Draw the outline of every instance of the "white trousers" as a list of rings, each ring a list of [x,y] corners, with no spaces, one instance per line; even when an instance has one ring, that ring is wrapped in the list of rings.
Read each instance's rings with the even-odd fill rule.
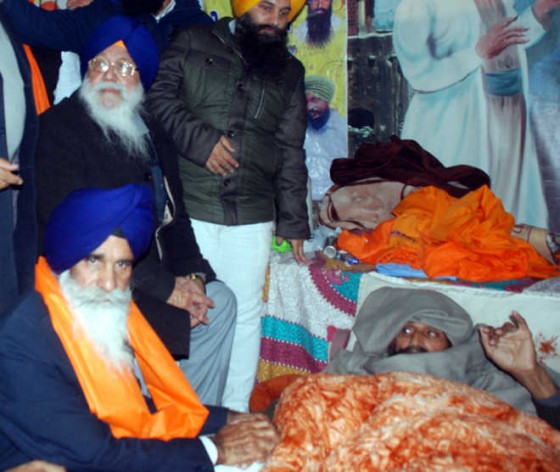
[[[260,323],[264,305],[262,298],[272,239],[272,222],[235,226],[224,226],[192,219],[192,224],[202,255],[207,258],[220,280],[230,287],[237,299],[237,319],[230,364],[222,405],[237,411],[248,411],[248,401],[254,385],[260,348],[261,327]]]

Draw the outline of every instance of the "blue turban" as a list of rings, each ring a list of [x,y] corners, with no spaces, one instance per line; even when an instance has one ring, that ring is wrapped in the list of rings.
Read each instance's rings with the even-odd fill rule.
[[[124,16],[113,16],[99,25],[89,36],[80,56],[82,76],[86,73],[89,61],[116,42],[122,40],[140,72],[140,78],[146,92],[155,79],[159,63],[159,53],[155,43],[147,29],[135,20]]]
[[[83,189],[72,192],[52,213],[45,228],[44,251],[47,261],[54,272],[59,273],[69,269],[104,243],[117,228],[128,242],[135,258],[141,256],[146,250],[152,238],[154,229],[153,202],[154,198],[151,189],[145,185],[130,184],[116,189]]]

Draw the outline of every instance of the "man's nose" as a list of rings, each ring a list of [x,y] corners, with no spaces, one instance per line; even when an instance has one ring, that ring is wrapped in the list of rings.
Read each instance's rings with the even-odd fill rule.
[[[102,289],[107,292],[110,292],[114,290],[116,286],[116,277],[114,271],[110,268],[105,268],[100,272],[97,283],[98,287]]]
[[[423,347],[425,338],[423,334],[422,333],[418,331],[414,331],[411,337],[410,338],[409,346],[416,346]]]
[[[110,64],[108,69],[103,75],[103,79],[107,81],[117,81],[117,76],[115,72],[113,64]]]
[[[277,28],[281,27],[280,26],[285,24],[287,20],[284,13],[280,9],[276,8],[272,10],[268,13],[268,14],[266,23]]]

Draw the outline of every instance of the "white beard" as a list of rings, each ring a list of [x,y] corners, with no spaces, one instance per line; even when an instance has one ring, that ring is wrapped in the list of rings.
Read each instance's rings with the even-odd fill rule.
[[[141,105],[144,98],[144,89],[139,83],[132,91],[128,91],[123,84],[111,82],[100,82],[91,87],[90,81],[86,76],[79,91],[80,97],[86,105],[90,115],[101,128],[107,140],[113,140],[124,147],[128,154],[137,155],[147,159],[148,153],[148,143],[146,137],[146,128],[141,125],[140,115]],[[101,92],[107,88],[120,90],[120,102],[116,104],[109,94],[102,98]]]
[[[68,270],[59,275],[59,282],[62,292],[68,303],[75,322],[75,329],[81,328],[98,353],[110,366],[120,370],[132,369],[133,363],[133,357],[131,349],[128,344],[128,328],[127,323],[131,299],[131,292],[129,288],[123,290],[116,288],[109,293],[97,286],[82,288],[71,276]]]

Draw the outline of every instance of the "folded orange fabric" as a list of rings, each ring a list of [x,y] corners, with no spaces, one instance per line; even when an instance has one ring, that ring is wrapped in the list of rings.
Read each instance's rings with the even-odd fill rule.
[[[37,114],[41,114],[45,111],[50,108],[50,103],[41,71],[32,52],[30,47],[24,43],[23,47],[30,67],[32,83],[32,86]]]
[[[68,356],[80,383],[91,412],[110,426],[114,437],[155,438],[165,440],[180,437],[190,438],[197,436],[208,415],[208,410],[203,406],[182,372],[134,303],[132,303],[128,320],[129,340],[152,398],[157,409],[155,413],[150,412],[136,378],[131,370],[118,370],[109,366],[97,353],[82,331],[76,329],[73,318],[56,279],[44,258],[40,258],[36,268],[36,288],[43,298],[48,308],[52,324]]]
[[[369,233],[358,235],[343,231],[337,241],[338,247],[358,257],[363,263],[374,264],[390,262],[408,264],[414,268],[424,270],[429,277],[453,276],[472,281],[487,281],[506,280],[526,277],[547,278],[559,275],[558,268],[541,257],[529,243],[511,236],[514,224],[514,217],[505,211],[500,201],[486,185],[460,198],[451,197],[443,190],[432,187],[426,187],[407,196],[393,211],[395,218],[383,223]]]

